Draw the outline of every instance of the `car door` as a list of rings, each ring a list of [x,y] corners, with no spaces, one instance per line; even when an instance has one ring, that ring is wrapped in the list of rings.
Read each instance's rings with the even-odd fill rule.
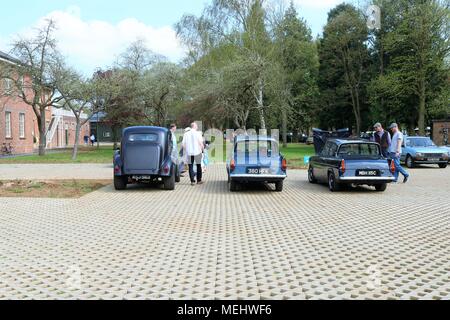
[[[314,174],[316,178],[320,181],[325,181],[327,178],[327,167],[328,169],[327,162],[327,158],[328,158],[332,143],[328,141],[322,150],[321,154],[317,158],[317,162],[314,169]]]
[[[337,143],[333,142],[329,142],[328,148],[326,149],[327,153],[324,157],[323,159],[324,163],[324,167],[323,178],[327,180],[328,180],[328,173],[330,168],[336,168],[338,161],[336,157],[337,151],[338,151],[338,147]]]

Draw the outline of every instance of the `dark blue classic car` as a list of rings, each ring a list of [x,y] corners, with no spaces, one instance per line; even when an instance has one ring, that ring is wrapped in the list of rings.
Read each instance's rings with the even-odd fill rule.
[[[349,139],[330,138],[322,143],[316,142],[316,151],[318,155],[311,158],[308,171],[308,179],[310,183],[327,183],[331,192],[339,191],[344,185],[365,185],[374,186],[377,191],[385,191],[388,183],[394,182],[394,177],[395,167],[393,162],[383,157],[381,153],[381,149],[378,144],[358,139],[353,140]]]
[[[175,183],[180,181],[180,174],[178,158],[174,151],[170,130],[165,128],[155,127],[131,127],[123,130],[123,135],[121,145],[121,149],[116,151],[114,158],[114,186],[116,190],[126,190],[127,184],[156,182],[162,184],[166,190],[175,190]]]
[[[278,141],[270,137],[264,136],[247,136],[243,135],[235,137],[233,151],[231,157],[227,162],[228,183],[229,182],[231,191],[239,191],[242,184],[251,182],[274,183],[277,191],[280,192],[283,190],[283,182],[287,176],[287,163],[285,158],[280,154]]]

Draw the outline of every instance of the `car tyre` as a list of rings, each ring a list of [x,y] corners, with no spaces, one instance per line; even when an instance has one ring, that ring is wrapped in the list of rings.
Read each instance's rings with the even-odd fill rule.
[[[164,178],[163,182],[164,184],[164,189],[167,190],[171,190],[169,191],[175,190],[175,182],[176,178],[175,175],[175,170],[174,166],[172,166],[171,173],[172,174],[168,177]]]
[[[328,185],[331,192],[337,192],[341,190],[341,186],[336,180],[335,174],[333,173],[329,173],[328,178]]]
[[[308,170],[308,179],[311,184],[313,184],[317,183],[317,181],[315,177],[314,178],[314,174],[312,166],[310,166]]]
[[[447,168],[448,164],[439,164],[439,166],[442,170],[443,169]]]
[[[231,192],[235,192],[240,191],[241,187],[239,183],[237,181],[231,180],[230,183],[230,190]]]
[[[386,191],[387,187],[387,185],[385,182],[384,184],[380,184],[376,185],[375,186],[376,191],[381,192],[382,192]]]
[[[409,154],[406,158],[406,166],[409,168],[414,168],[415,166],[415,164],[413,159]]]
[[[127,182],[128,178],[123,176],[114,176],[114,186],[115,190],[121,191],[119,190],[125,190],[127,186]]]
[[[275,188],[276,192],[282,192],[283,190],[284,183],[283,181],[279,181],[275,183]]]

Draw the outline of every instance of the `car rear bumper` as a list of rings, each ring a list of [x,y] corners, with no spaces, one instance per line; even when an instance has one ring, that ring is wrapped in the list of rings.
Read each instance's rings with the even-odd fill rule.
[[[287,178],[287,175],[272,175],[274,174],[262,175],[242,174],[233,174],[229,177],[234,181],[241,181],[239,182],[245,181],[266,182],[272,182],[281,181]]]
[[[340,177],[338,181],[341,183],[356,184],[376,184],[391,183],[395,181],[395,177]]]
[[[430,161],[426,160],[420,160],[416,159],[413,161],[417,164],[445,164],[449,163],[449,160]]]

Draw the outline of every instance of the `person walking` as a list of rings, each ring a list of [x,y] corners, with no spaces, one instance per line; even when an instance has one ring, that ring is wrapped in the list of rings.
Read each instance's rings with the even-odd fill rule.
[[[395,172],[394,176],[395,178],[394,182],[398,182],[400,172],[404,177],[403,183],[406,183],[409,179],[410,175],[401,165],[402,143],[403,145],[404,136],[402,132],[400,131],[398,125],[393,122],[389,128],[393,132],[392,142],[390,148],[390,156],[394,162],[395,166]]]
[[[201,134],[198,130],[198,127],[196,123],[192,123],[191,126],[191,130],[190,130],[184,134],[182,145],[188,159],[189,170],[189,174],[192,187],[196,184],[203,184],[202,177],[202,155],[204,148],[203,138]],[[194,171],[194,163],[196,166],[196,174]],[[197,176],[197,182],[195,179]]]
[[[171,124],[170,127],[171,134],[173,147],[173,154],[177,156],[178,158],[178,143],[177,138],[175,133],[176,133],[177,128],[176,124]]]
[[[374,126],[375,133],[372,139],[370,139],[374,142],[378,143],[381,147],[382,155],[386,158],[390,157],[389,156],[389,149],[391,145],[392,141],[390,133],[384,130],[381,124],[382,123],[376,123]]]
[[[90,138],[90,140],[93,147],[96,141],[96,137],[93,133]]]

